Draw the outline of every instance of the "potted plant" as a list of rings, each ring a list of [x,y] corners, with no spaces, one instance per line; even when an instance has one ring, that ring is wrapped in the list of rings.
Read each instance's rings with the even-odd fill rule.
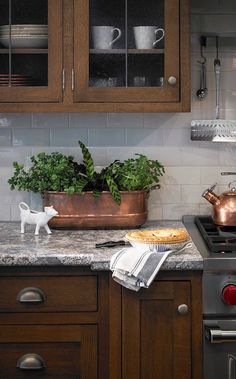
[[[145,155],[137,154],[132,158],[122,161],[116,160],[99,172],[95,170],[93,159],[87,147],[80,140],[79,143],[83,157],[83,163],[77,163],[72,156],[68,156],[55,151],[49,154],[43,153],[31,157],[31,167],[27,169],[21,163],[13,162],[14,174],[8,181],[11,189],[16,189],[37,192],[42,194],[44,206],[53,205],[58,212],[58,216],[51,219],[50,226],[56,228],[76,228],[80,229],[93,228],[139,227],[147,220],[147,198],[150,190],[159,187],[159,179],[164,173],[164,167],[159,161],[148,159]]]

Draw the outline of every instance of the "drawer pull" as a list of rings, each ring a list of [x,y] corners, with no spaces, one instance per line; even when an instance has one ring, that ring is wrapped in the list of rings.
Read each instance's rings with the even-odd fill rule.
[[[19,358],[17,362],[17,368],[19,368],[23,370],[40,370],[45,368],[46,366],[44,359],[40,356],[41,355],[30,353],[32,354],[26,354]]]
[[[17,300],[21,303],[41,303],[45,301],[46,297],[42,290],[38,288],[34,287],[26,287],[19,292],[17,296]]]

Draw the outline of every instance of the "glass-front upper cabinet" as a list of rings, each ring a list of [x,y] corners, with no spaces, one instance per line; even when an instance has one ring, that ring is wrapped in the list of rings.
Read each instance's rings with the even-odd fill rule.
[[[62,88],[60,79],[62,74],[62,0],[0,0],[0,102],[59,102],[62,98]]]
[[[75,101],[100,102],[178,102],[180,95],[179,83],[180,79],[180,46],[179,42],[180,34],[180,7],[179,0],[76,0],[75,4],[74,23],[74,58],[75,80],[74,97]]]

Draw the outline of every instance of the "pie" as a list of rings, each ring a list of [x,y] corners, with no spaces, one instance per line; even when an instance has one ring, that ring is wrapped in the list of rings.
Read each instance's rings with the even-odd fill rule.
[[[127,240],[133,242],[145,243],[152,244],[172,244],[185,242],[190,238],[189,235],[185,229],[178,228],[176,229],[172,228],[170,229],[163,229],[147,230],[135,231],[127,233],[126,236]]]

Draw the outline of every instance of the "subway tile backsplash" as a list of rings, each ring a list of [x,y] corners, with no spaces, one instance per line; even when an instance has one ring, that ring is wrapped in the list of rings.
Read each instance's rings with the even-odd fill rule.
[[[214,39],[209,40],[205,51],[207,59],[207,79],[208,95],[206,99],[200,102],[196,97],[196,91],[199,87],[200,73],[200,66],[197,60],[200,54],[199,37],[202,33],[208,32],[215,33],[236,33],[236,0],[191,0],[191,31],[192,109],[191,113],[36,113],[0,113],[0,202],[1,210],[0,221],[19,220],[19,213],[18,202],[26,201],[35,209],[40,209],[41,203],[39,195],[10,190],[7,181],[12,173],[12,161],[18,161],[30,166],[30,155],[44,151],[48,153],[55,151],[73,155],[76,160],[81,160],[82,156],[77,142],[80,138],[90,149],[96,165],[100,167],[108,164],[115,159],[123,160],[131,157],[136,153],[142,153],[153,159],[158,159],[165,166],[166,172],[160,181],[162,188],[151,192],[149,200],[149,219],[162,219],[179,220],[185,214],[210,214],[211,206],[201,196],[204,189],[215,182],[219,183],[215,191],[221,192],[227,189],[228,181],[235,179],[219,175],[223,171],[236,171],[236,144],[197,142],[190,141],[190,124],[192,119],[200,119],[215,118],[215,87],[214,68],[215,48]],[[220,51],[219,56],[222,63],[221,102],[221,118],[236,119],[236,38],[225,39],[221,38],[219,42]]]

